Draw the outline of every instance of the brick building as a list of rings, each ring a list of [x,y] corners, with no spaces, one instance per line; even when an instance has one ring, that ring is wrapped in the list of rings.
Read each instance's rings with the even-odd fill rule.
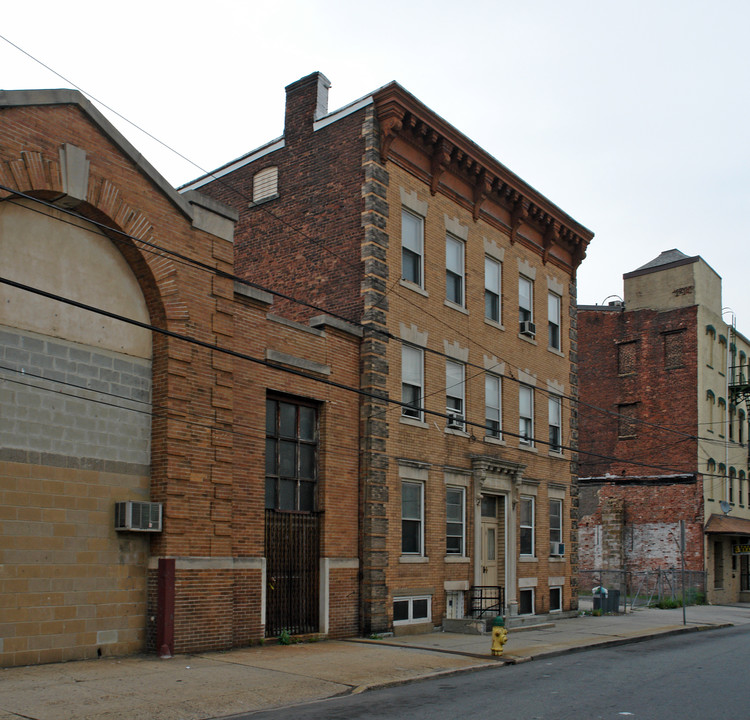
[[[65,90],[0,92],[0,478],[0,598],[0,665],[19,665],[144,651],[187,652],[246,645],[282,628],[338,636],[355,634],[359,628],[357,480],[358,474],[358,394],[360,328],[319,313],[302,324],[276,314],[272,295],[234,279],[234,211],[198,193],[178,194],[80,93]],[[266,497],[276,494],[284,508],[314,508],[314,513],[268,517]],[[148,531],[115,530],[117,502],[117,523]]]
[[[624,300],[601,306],[579,306],[580,396],[583,403],[580,420],[580,484],[594,492],[580,518],[581,569],[595,570],[600,560],[613,569],[621,559],[630,570],[675,566],[673,533],[681,519],[695,530],[697,522],[703,523],[699,554],[693,541],[687,560],[689,569],[707,570],[707,594],[710,601],[723,602],[749,597],[748,556],[734,552],[750,535],[750,505],[748,475],[747,359],[750,347],[746,338],[722,318],[721,279],[700,257],[689,257],[674,249],[624,276]],[[609,557],[601,548],[604,506],[611,504],[612,489],[616,487],[621,507],[622,538],[649,527],[651,546]],[[700,490],[701,512],[695,510],[694,493]],[[677,476],[694,477],[692,482],[675,482]],[[645,504],[643,493],[654,493]]]
[[[576,361],[575,277],[592,234],[394,82],[332,113],[327,109],[328,80],[318,72],[287,86],[284,135],[182,188],[184,192],[198,190],[235,209],[239,215],[235,244],[236,270],[245,277],[290,297],[283,310],[300,321],[323,309],[364,327],[360,353],[360,388],[365,392],[360,407],[360,562],[362,631],[409,631],[472,616],[477,609],[526,616],[574,610],[577,606],[575,577],[576,503]]]

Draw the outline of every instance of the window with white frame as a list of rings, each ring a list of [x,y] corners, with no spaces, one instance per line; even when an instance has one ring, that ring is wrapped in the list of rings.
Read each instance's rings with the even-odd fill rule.
[[[533,322],[533,281],[523,276],[519,276],[519,320],[522,325],[526,322]]]
[[[560,549],[560,545],[563,541],[563,513],[562,515],[563,501],[560,499],[550,499],[550,513],[549,517],[550,531],[550,555],[561,555]]]
[[[485,433],[487,437],[502,439],[502,382],[499,376],[487,373],[485,376],[485,424],[486,428]]]
[[[393,604],[393,619],[394,625],[425,622],[431,621],[431,596],[425,595],[423,596],[399,597],[394,597]]]
[[[485,317],[490,320],[499,323],[501,322],[501,271],[502,267],[500,262],[492,258],[485,256]]]
[[[465,407],[465,367],[463,363],[447,360],[446,363],[446,413],[448,416],[447,426],[450,428],[463,430],[465,427],[464,421]]]
[[[534,405],[533,388],[525,385],[519,385],[519,444],[533,446],[534,442]]]
[[[550,587],[550,601],[549,606],[550,612],[559,612],[563,610],[562,603],[562,587]]]
[[[534,592],[533,588],[526,588],[519,590],[519,604],[518,611],[519,615],[534,615]]]
[[[554,395],[550,395],[548,400],[549,430],[549,452],[562,453],[562,448],[561,420],[562,410],[562,404],[561,397]]]
[[[446,554],[455,555],[465,555],[465,488],[449,487],[446,490]]]
[[[423,254],[424,232],[424,222],[423,218],[402,208],[402,279],[423,288]]]
[[[464,302],[464,242],[453,237],[447,234],[446,239],[446,297],[449,301],[458,305],[463,306]]]
[[[423,349],[404,344],[402,348],[402,400],[405,404],[402,408],[402,416],[422,420],[423,416],[422,411],[424,360]]]
[[[535,552],[534,541],[534,527],[535,519],[534,515],[535,509],[535,501],[533,496],[525,496],[520,498],[520,554],[523,556],[534,556]]]
[[[560,296],[551,292],[548,295],[548,344],[551,349],[561,350],[561,300]]]
[[[253,178],[253,203],[258,203],[278,197],[278,167],[270,167],[262,170],[255,174]]]
[[[424,500],[424,484],[417,482],[402,481],[402,537],[401,546],[402,554],[423,555]]]

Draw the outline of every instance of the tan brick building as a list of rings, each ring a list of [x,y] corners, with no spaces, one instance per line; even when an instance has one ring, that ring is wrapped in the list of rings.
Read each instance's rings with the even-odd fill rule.
[[[576,610],[576,348],[575,277],[592,234],[394,82],[332,113],[327,110],[328,79],[316,72],[288,86],[284,136],[183,187],[183,192],[198,190],[237,209],[236,269],[245,277],[317,307],[311,309],[291,300],[283,307],[300,321],[323,308],[363,327],[359,385],[365,393],[360,408],[360,562],[363,632],[406,631],[473,618],[482,610],[526,617]]]
[[[198,193],[177,194],[84,97],[73,91],[0,91],[0,597],[0,665],[19,665],[144,651],[185,652],[245,645],[280,631],[350,635],[359,629],[358,554],[358,452],[357,425],[360,328],[321,313],[302,324],[277,315],[271,294],[235,280],[233,235],[237,213]],[[285,509],[310,511],[278,513],[267,510],[269,495]],[[147,531],[115,530],[116,504],[120,526],[131,522]]]

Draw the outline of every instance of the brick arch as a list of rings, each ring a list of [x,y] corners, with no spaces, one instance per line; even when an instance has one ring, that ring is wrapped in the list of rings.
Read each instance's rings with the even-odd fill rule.
[[[89,176],[86,200],[76,203],[67,202],[59,158],[49,159],[41,151],[26,150],[20,152],[20,157],[0,163],[0,200],[10,198],[15,192],[69,208],[74,203],[74,213],[106,227],[99,227],[112,241],[125,258],[138,280],[147,305],[152,324],[166,328],[168,324],[183,323],[189,320],[188,305],[180,298],[176,264],[168,256],[152,254],[139,248],[135,241],[139,240],[160,245],[154,234],[154,227],[148,217],[125,201],[117,184],[94,173]]]

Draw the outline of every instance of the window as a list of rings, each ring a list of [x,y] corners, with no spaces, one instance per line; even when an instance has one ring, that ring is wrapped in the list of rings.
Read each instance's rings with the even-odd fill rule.
[[[550,292],[548,295],[548,339],[549,347],[557,350],[561,350],[561,299],[559,295]]]
[[[533,415],[533,390],[530,386],[519,385],[519,440],[520,444],[533,446],[534,440]]]
[[[744,411],[740,410],[738,413],[738,441],[740,444],[744,443],[744,428],[746,416]]]
[[[498,439],[502,439],[502,383],[500,377],[492,374],[485,374],[485,408],[486,428],[485,432],[486,436]]]
[[[523,556],[534,556],[535,552],[534,545],[534,497],[521,497],[520,502],[520,554]]]
[[[523,276],[519,276],[519,320],[521,323],[533,321],[533,281]]]
[[[562,611],[562,587],[550,587],[550,602],[549,606],[550,612],[558,612]]]
[[[413,597],[394,597],[393,608],[393,625],[423,622],[429,622],[431,619],[431,596],[415,596]]]
[[[465,555],[465,490],[462,488],[449,488],[446,489],[446,554]]]
[[[560,396],[550,395],[548,400],[549,424],[549,452],[562,453],[561,419],[562,405]]]
[[[637,366],[637,343],[634,341],[621,343],[617,346],[618,368],[618,374],[623,375],[635,373]]]
[[[708,423],[706,428],[708,433],[709,432],[713,434],[714,430],[713,426],[714,420],[715,395],[711,390],[707,390],[706,398],[708,409],[707,415]]]
[[[735,500],[734,493],[734,489],[736,477],[736,470],[734,467],[730,467],[729,471],[728,486],[728,501],[733,504]]]
[[[745,490],[745,484],[746,474],[744,470],[740,470],[738,477],[738,503],[740,506],[744,506]]]
[[[485,317],[490,320],[499,323],[501,322],[501,263],[489,257],[485,257]]]
[[[714,558],[714,588],[719,589],[723,588],[724,572],[723,541],[719,540],[713,542]]]
[[[664,334],[664,365],[665,369],[674,369],[684,367],[684,346],[683,341],[684,335],[683,331]]]
[[[725,399],[720,397],[718,400],[719,416],[719,436],[724,438],[725,434],[725,427],[727,414],[726,413],[726,403]]]
[[[270,167],[262,170],[255,174],[253,178],[253,203],[258,203],[273,199],[278,197],[278,167]]]
[[[463,364],[448,360],[446,363],[446,412],[448,416],[447,427],[454,429],[465,430],[464,419],[465,368]]]
[[[519,607],[518,611],[519,615],[534,615],[534,589],[521,589],[519,592]]]
[[[554,551],[560,548],[553,547],[563,542],[563,527],[562,508],[563,502],[559,499],[550,499],[550,515],[549,519],[550,527],[550,532],[551,554],[556,555],[561,553]]]
[[[423,244],[424,222],[422,218],[402,208],[402,278],[421,287],[423,286]]]
[[[618,435],[620,438],[636,436],[637,404],[624,404],[618,406]]]
[[[734,427],[736,411],[734,405],[730,404],[729,408],[728,417],[728,437],[729,441],[734,441]]]
[[[402,408],[402,416],[422,420],[422,410],[421,406],[423,394],[423,350],[409,345],[402,345],[402,400],[405,404]]]
[[[463,306],[464,302],[464,246],[463,242],[449,235],[446,238],[446,296],[449,301],[459,305]]]
[[[402,554],[408,554],[423,555],[423,513],[424,509],[423,494],[423,483],[402,482]]]
[[[316,407],[282,399],[268,398],[266,404],[266,476],[265,507],[274,510],[311,512],[315,510],[316,496],[318,435],[317,426],[317,412]]]

